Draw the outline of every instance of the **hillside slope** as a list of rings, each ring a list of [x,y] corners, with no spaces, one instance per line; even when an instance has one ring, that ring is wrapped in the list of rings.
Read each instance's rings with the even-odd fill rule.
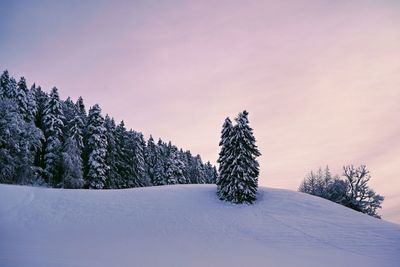
[[[229,204],[219,201],[215,195],[216,187],[211,185],[166,186],[124,190],[97,191],[49,189],[18,186],[0,185],[0,266],[5,267],[57,267],[76,266],[88,267],[111,266],[276,266],[349,266],[356,262],[358,266],[400,266],[400,226],[361,214],[323,199],[292,191],[264,188],[260,188],[259,199],[253,206]]]

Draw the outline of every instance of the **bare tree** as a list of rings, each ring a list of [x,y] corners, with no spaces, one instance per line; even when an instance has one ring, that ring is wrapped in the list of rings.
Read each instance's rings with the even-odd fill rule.
[[[299,187],[299,191],[324,198],[353,209],[359,211],[377,218],[381,218],[377,211],[381,207],[384,197],[375,193],[375,191],[369,188],[368,183],[371,177],[370,173],[364,164],[356,168],[352,165],[343,166],[343,180],[336,175],[332,176],[327,165],[325,172],[320,169],[316,172],[311,171],[305,178]]]
[[[365,165],[362,165],[356,168],[352,165],[348,165],[343,167],[343,175],[348,183],[347,196],[345,205],[351,208],[378,218],[381,216],[377,214],[377,209],[381,207],[384,197],[380,195],[375,193],[372,189],[369,188],[368,183],[371,177],[370,174]]]

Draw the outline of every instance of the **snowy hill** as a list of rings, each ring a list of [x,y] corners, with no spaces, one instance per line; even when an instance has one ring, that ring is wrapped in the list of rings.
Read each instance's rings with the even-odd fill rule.
[[[251,206],[230,204],[219,201],[215,195],[216,188],[212,185],[165,186],[135,189],[100,191],[48,189],[19,186],[0,185],[0,266],[4,267],[127,266],[351,266],[400,266],[400,226],[370,217],[317,197],[286,190],[261,188],[257,203]]]

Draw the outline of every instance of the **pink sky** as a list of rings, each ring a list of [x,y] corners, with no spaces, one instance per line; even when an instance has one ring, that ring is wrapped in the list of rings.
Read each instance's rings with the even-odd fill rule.
[[[234,117],[240,110],[247,109],[262,154],[260,184],[272,187],[296,189],[307,172],[328,164],[333,172],[339,172],[343,164],[367,164],[372,174],[371,186],[386,198],[382,212],[383,218],[400,224],[400,1],[329,1],[325,0],[305,1],[285,1],[139,1],[129,4],[80,1],[61,4],[43,3],[5,4],[0,9],[0,67],[8,70],[17,77],[23,75],[31,82],[36,82],[48,90],[55,84],[60,90],[62,97],[82,95],[88,106],[99,103],[105,111],[118,120],[124,119],[127,126],[172,142],[179,146],[201,155],[203,159],[215,162],[219,150],[218,145],[221,126],[226,116]]]

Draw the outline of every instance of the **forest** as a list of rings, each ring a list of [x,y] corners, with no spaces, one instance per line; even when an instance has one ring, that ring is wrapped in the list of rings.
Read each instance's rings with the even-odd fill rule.
[[[109,115],[103,116],[100,106],[96,104],[86,110],[84,100],[80,96],[75,102],[69,97],[65,100],[61,100],[57,88],[53,87],[49,94],[35,84],[29,86],[23,76],[18,81],[5,70],[0,77],[0,183],[33,185],[60,188],[116,189],[173,184],[196,184],[215,183],[217,178],[217,169],[209,162],[203,163],[200,155],[193,155],[190,151],[181,149],[171,143],[161,140],[155,141],[151,135],[146,141],[141,132],[126,128],[124,121],[118,123]]]

